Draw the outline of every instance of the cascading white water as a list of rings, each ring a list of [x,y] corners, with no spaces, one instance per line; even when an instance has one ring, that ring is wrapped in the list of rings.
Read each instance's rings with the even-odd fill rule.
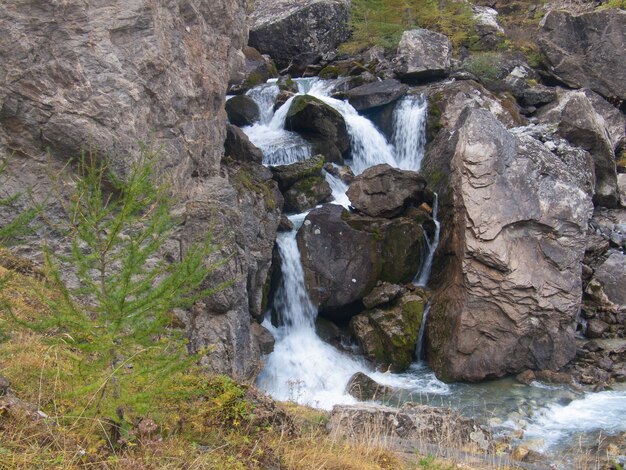
[[[264,125],[268,125],[274,116],[274,107],[277,97],[280,92],[279,87],[273,83],[268,83],[251,89],[245,94],[253,99],[258,106],[260,111],[260,123]]]
[[[395,151],[398,168],[409,170],[420,170],[426,142],[426,122],[428,110],[427,100],[423,94],[403,97],[398,103],[395,108],[393,116],[393,143]]]
[[[341,205],[346,208],[349,208],[350,202],[346,194],[348,187],[342,180],[335,176],[325,171],[324,172],[324,176],[330,187],[332,192],[333,199],[332,203]]]
[[[414,282],[417,286],[424,287],[426,286],[429,280],[432,269],[432,264],[434,259],[434,255],[438,246],[440,239],[440,223],[438,219],[438,194],[435,193],[434,197],[432,217],[435,224],[435,231],[432,242],[425,233],[425,241],[427,245],[428,251],[426,258],[419,273]]]
[[[418,336],[418,340],[415,353],[417,362],[421,362],[425,359],[424,352],[424,337],[425,329],[429,311],[430,311],[430,304],[427,304],[424,310]]]
[[[284,105],[274,112],[274,101],[269,101],[274,89],[279,90],[276,85],[262,86],[259,92],[253,92],[256,88],[250,91],[249,95],[259,106],[262,116],[261,121],[243,129],[252,143],[262,150],[264,157],[263,163],[269,165],[286,165],[310,158],[312,153],[310,145],[299,135],[284,129],[287,114],[293,98],[286,101]]]

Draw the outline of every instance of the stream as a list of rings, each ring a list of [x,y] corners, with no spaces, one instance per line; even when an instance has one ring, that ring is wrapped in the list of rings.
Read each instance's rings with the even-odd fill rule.
[[[474,384],[446,384],[438,380],[423,360],[423,347],[421,339],[416,349],[416,361],[407,372],[397,374],[377,372],[364,358],[338,349],[322,340],[316,333],[315,324],[317,313],[306,291],[296,234],[307,213],[289,216],[294,225],[293,231],[279,234],[277,241],[282,260],[282,281],[274,295],[275,308],[278,312],[281,326],[275,327],[268,317],[263,324],[274,334],[276,342],[274,352],[267,356],[264,368],[258,378],[258,386],[277,400],[289,400],[319,408],[330,409],[337,404],[350,404],[358,401],[344,390],[350,378],[355,372],[363,372],[378,382],[403,390],[388,403],[396,405],[408,400],[429,405],[452,407],[469,416],[482,418],[492,426],[495,434],[508,435],[524,429],[523,445],[544,453],[561,468],[567,468],[565,455],[576,445],[593,444],[602,435],[626,432],[626,388],[595,393],[577,391],[564,386],[554,387],[535,382],[529,386],[522,385],[509,378]],[[393,115],[394,133],[389,142],[372,122],[362,116],[348,103],[330,97],[335,82],[316,79],[299,79],[299,93],[315,96],[338,111],[345,119],[353,148],[352,161],[345,161],[357,175],[373,165],[384,163],[407,170],[419,170],[426,145],[427,102],[423,96],[406,96],[397,105]],[[311,157],[311,147],[300,136],[283,128],[292,97],[275,113],[272,105],[279,91],[275,83],[269,82],[247,92],[261,108],[261,121],[243,129],[253,143],[263,151],[265,165],[289,164]],[[440,225],[437,219],[438,204],[436,199],[432,209],[437,228],[432,239],[427,239],[428,254],[421,271],[416,273],[415,284],[421,286],[428,284],[434,253],[439,241]],[[325,172],[336,203],[348,207],[347,186],[340,180]]]

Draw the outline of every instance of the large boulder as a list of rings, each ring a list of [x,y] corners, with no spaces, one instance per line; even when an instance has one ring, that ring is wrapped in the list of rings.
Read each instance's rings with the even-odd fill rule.
[[[324,176],[313,176],[300,180],[288,189],[284,194],[285,203],[284,208],[285,212],[300,213],[312,208],[322,202],[326,201],[332,197],[332,190]]]
[[[276,62],[280,69],[289,68],[292,73],[302,73],[307,65],[314,63],[325,53],[332,51],[340,44],[348,39],[350,32],[348,24],[350,2],[346,0],[255,0],[253,12],[249,15],[250,33],[249,44],[263,53],[269,54]]]
[[[366,356],[378,366],[384,369],[399,372],[407,369],[414,360],[419,332],[423,317],[425,302],[421,297],[411,294],[406,294],[392,305],[368,310],[350,319],[350,328],[354,337]]]
[[[328,162],[343,163],[343,157],[348,155],[350,151],[350,140],[345,121],[340,113],[317,98],[309,95],[295,96],[287,115],[285,125],[286,129],[299,133],[303,137],[311,143],[315,152],[323,154]]]
[[[446,75],[450,67],[450,63],[452,47],[449,40],[445,35],[424,29],[415,29],[404,32],[399,43],[398,48],[396,72],[398,76],[405,80],[440,77]]]
[[[206,288],[225,282],[227,287],[215,295],[198,302],[186,320],[189,330],[191,348],[195,351],[212,351],[202,360],[210,369],[242,378],[254,376],[259,367],[261,353],[256,335],[250,329],[250,310],[260,310],[261,282],[268,267],[281,205],[266,191],[240,200],[231,178],[220,171],[226,134],[225,89],[244,63],[241,51],[246,41],[246,2],[242,0],[190,0],[156,4],[141,0],[37,2],[18,0],[0,3],[0,154],[16,153],[8,168],[9,185],[22,191],[32,186],[35,200],[44,204],[47,218],[62,217],[64,213],[51,195],[58,185],[49,176],[72,168],[67,162],[87,148],[97,149],[110,163],[111,170],[122,176],[146,140],[160,149],[158,168],[170,171],[173,190],[186,217],[175,246],[186,249],[192,241],[205,239],[208,230],[212,230],[221,247],[208,262],[223,261],[207,281]],[[48,232],[45,237],[61,254],[68,247],[56,232]],[[37,254],[41,239],[33,242],[31,252]]]
[[[472,6],[475,31],[478,37],[478,45],[481,50],[494,50],[504,39],[504,30],[498,22],[498,11],[492,8],[485,6],[477,6]]]
[[[408,89],[408,87],[393,79],[377,81],[354,88],[345,93],[345,96],[353,107],[358,111],[362,111],[377,107],[383,106],[394,102],[405,94]]]
[[[229,99],[226,103],[225,107],[228,117],[230,123],[239,127],[248,126],[253,124],[260,119],[260,109],[256,102],[248,96],[244,95],[239,95]]]
[[[320,176],[324,165],[324,157],[321,155],[317,155],[308,159],[288,165],[278,165],[271,168],[274,179],[277,181],[281,191],[285,191],[298,181],[313,176]]]
[[[429,219],[428,215],[399,217],[392,220],[354,215],[337,205],[326,205],[310,212],[297,234],[297,240],[301,255],[306,286],[312,301],[323,313],[339,318],[349,313],[349,308],[369,293],[380,280],[396,283],[406,283],[411,281],[420,268],[425,248],[424,233],[421,223]]]
[[[551,74],[560,81],[571,87],[578,88],[587,87],[608,98],[626,99],[626,36],[623,32],[626,28],[626,11],[618,9],[612,9],[581,14],[577,16],[563,10],[552,10],[542,20],[538,42]]]
[[[391,438],[393,443],[397,439],[405,439],[413,446],[409,446],[413,453],[416,443],[430,443],[440,445],[445,442],[446,447],[457,449],[479,446],[484,450],[493,449],[493,440],[490,432],[483,430],[478,422],[471,418],[464,417],[454,410],[414,404],[409,402],[398,408],[371,404],[337,405],[333,408],[327,427],[333,437],[351,438],[361,443],[365,439],[375,442],[385,442],[385,438]]]
[[[592,169],[589,154],[569,147],[560,147],[551,152],[548,146],[519,129],[512,135],[488,110],[472,109],[463,114],[452,131],[440,133],[426,155],[424,166],[425,175],[433,180],[434,190],[439,192],[442,218],[441,240],[431,282],[435,290],[426,331],[429,361],[438,376],[446,380],[474,381],[516,373],[524,369],[559,369],[575,356],[574,321],[579,311],[581,294],[581,263],[585,251],[588,222],[592,214]]]
[[[619,203],[615,155],[613,141],[605,120],[595,109],[594,105],[584,91],[569,91],[560,89],[557,94],[557,100],[552,104],[542,109],[537,116],[540,122],[552,124],[556,127],[559,134],[573,144],[589,152],[594,160],[595,178],[595,189],[594,202],[599,205],[610,207],[616,207]]]
[[[369,168],[355,178],[347,191],[347,195],[355,209],[363,214],[373,217],[393,217],[403,213],[410,203],[418,206],[424,202],[431,202],[426,189],[427,182],[418,172],[406,170],[400,170],[385,164],[381,164]]]
[[[383,385],[378,383],[362,372],[356,372],[350,379],[346,387],[346,391],[355,398],[360,401],[377,400],[385,399],[394,394],[395,390],[391,387]]]

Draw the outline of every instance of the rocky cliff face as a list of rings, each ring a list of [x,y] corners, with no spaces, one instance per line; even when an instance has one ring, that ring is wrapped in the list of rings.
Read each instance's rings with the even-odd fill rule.
[[[441,132],[426,158],[426,172],[439,175],[443,218],[440,265],[433,272],[437,285],[427,326],[429,361],[438,374],[445,379],[474,381],[509,374],[525,368],[540,369],[563,367],[575,355],[573,319],[579,310],[581,287],[580,268],[585,249],[587,225],[592,213],[591,199],[593,187],[591,159],[586,152],[566,146],[553,152],[522,127],[511,133],[487,110],[475,109],[463,113],[451,133]]]
[[[155,2],[140,0],[37,2],[18,0],[0,4],[0,153],[15,153],[10,165],[10,184],[20,189],[37,185],[36,195],[44,197],[51,191],[50,168],[61,167],[87,147],[97,148],[99,154],[109,159],[114,169],[121,174],[143,140],[162,147],[160,169],[173,174],[178,195],[187,208],[187,220],[180,239],[183,247],[194,237],[212,229],[222,248],[219,256],[228,259],[210,281],[234,281],[230,287],[195,307],[189,323],[193,347],[216,346],[206,361],[213,369],[239,376],[251,376],[257,365],[259,349],[250,327],[250,307],[258,314],[262,287],[267,272],[282,199],[275,198],[269,176],[257,168],[247,170],[260,176],[252,182],[260,190],[243,197],[236,183],[240,168],[230,171],[220,170],[226,132],[225,93],[230,80],[240,78],[247,35],[245,0],[190,0]]]

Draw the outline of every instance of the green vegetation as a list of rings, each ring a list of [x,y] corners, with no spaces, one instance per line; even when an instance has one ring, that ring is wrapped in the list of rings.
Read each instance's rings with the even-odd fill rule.
[[[23,211],[10,221],[0,227],[0,247],[9,245],[13,243],[20,237],[30,232],[30,223],[34,220],[38,212],[38,207],[32,207]],[[24,195],[20,193],[12,194],[4,194],[0,191],[0,209],[6,209],[16,205],[17,203]],[[6,188],[6,171],[9,158],[0,159],[0,188]]]
[[[464,68],[469,72],[476,76],[481,82],[487,82],[497,80],[501,72],[500,65],[502,61],[502,54],[495,52],[481,52],[475,53],[465,62]]]
[[[352,39],[342,47],[347,52],[359,52],[369,47],[377,45],[389,48],[396,47],[399,41],[403,31],[419,27],[430,29],[447,35],[456,49],[462,45],[470,46],[476,39],[473,27],[474,22],[470,3],[459,0],[352,0],[352,6],[351,25],[353,29]]]

